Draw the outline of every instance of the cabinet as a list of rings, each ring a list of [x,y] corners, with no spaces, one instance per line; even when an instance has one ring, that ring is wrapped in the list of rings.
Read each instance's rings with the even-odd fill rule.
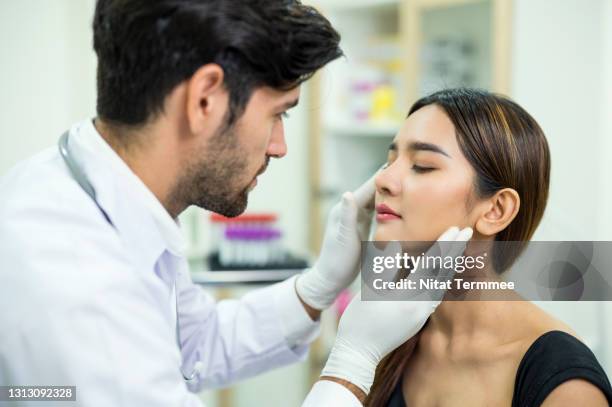
[[[509,93],[511,6],[511,0],[321,0],[311,3],[327,16],[341,35],[345,57],[329,65],[310,81],[311,106],[309,110],[310,198],[310,249],[316,253],[320,247],[326,214],[344,191],[354,189],[380,166],[386,160],[387,148],[400,127],[410,106],[418,97],[442,88],[458,86],[479,87],[502,93]]]

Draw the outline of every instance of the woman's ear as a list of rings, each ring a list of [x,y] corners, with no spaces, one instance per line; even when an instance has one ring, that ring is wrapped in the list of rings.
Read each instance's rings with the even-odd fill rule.
[[[483,203],[485,207],[483,212],[477,220],[475,226],[478,233],[487,236],[491,236],[496,234],[505,229],[515,218],[520,208],[520,198],[517,192],[513,189],[509,188],[505,188],[497,192],[490,198],[486,199]]]

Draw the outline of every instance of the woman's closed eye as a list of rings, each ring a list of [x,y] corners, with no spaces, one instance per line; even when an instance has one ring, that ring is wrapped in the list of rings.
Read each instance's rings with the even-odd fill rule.
[[[421,174],[430,172],[435,170],[437,168],[424,166],[416,165],[416,164],[412,166],[412,170],[416,173]]]
[[[438,168],[428,166],[418,165],[415,164],[412,166],[412,170],[417,173],[421,174],[423,173],[427,173],[435,170]],[[390,160],[381,167],[381,170],[387,169],[389,167],[393,164],[393,160]]]

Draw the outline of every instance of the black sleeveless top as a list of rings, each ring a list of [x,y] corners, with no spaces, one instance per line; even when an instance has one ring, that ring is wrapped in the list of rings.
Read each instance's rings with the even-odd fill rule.
[[[552,331],[542,335],[532,344],[523,357],[518,368],[516,376],[512,403],[512,407],[539,407],[550,393],[562,383],[572,379],[583,379],[598,387],[604,394],[611,406],[612,404],[612,388],[605,372],[590,349],[572,335],[559,331]],[[406,407],[402,391],[402,380],[399,381],[386,407]]]

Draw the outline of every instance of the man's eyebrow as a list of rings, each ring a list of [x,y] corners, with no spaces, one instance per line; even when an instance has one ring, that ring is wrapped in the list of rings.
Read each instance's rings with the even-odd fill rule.
[[[299,101],[299,97],[298,99],[293,100],[286,103],[281,106],[282,109],[284,110],[288,110],[298,105]]]

